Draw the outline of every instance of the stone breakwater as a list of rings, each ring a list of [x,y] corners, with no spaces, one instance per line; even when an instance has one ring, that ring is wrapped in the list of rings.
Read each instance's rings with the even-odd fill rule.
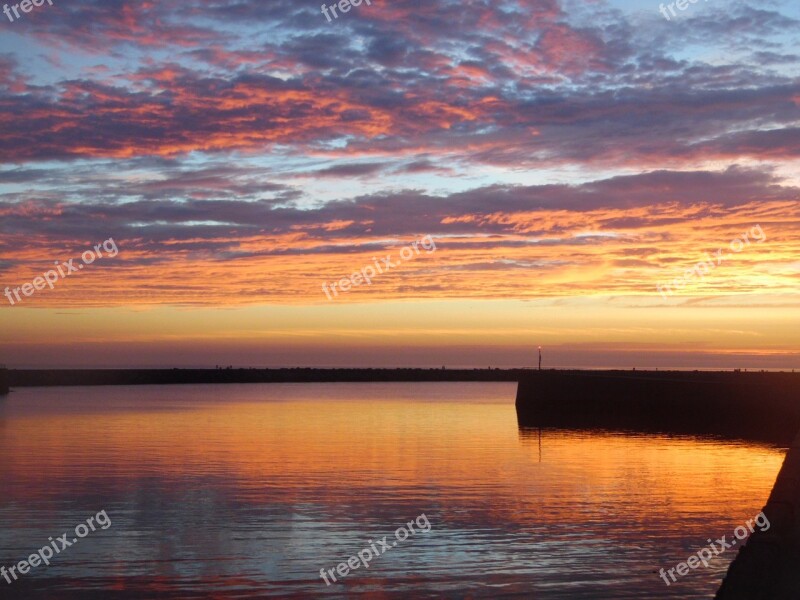
[[[621,430],[694,435],[711,435],[766,442],[789,446],[800,428],[800,373],[734,372],[619,371],[526,371],[519,381],[515,403],[520,427],[554,427]]]

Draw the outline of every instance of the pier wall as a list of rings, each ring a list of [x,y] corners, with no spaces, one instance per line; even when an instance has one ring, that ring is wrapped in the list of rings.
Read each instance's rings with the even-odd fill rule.
[[[624,430],[696,435],[714,435],[762,441],[788,446],[800,429],[800,374],[759,372],[593,371],[550,371],[527,371],[520,379],[517,392],[516,407],[520,427],[555,427]]]

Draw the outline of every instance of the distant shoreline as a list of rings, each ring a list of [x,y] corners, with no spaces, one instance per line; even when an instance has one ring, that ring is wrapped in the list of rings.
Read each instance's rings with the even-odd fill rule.
[[[515,368],[511,369],[489,368],[464,369],[418,368],[277,368],[268,369],[248,368],[188,369],[168,369],[8,369],[8,381],[11,388],[32,387],[140,385],[219,384],[254,383],[340,383],[385,382],[518,382],[523,377],[538,373],[551,373],[583,375],[591,374],[596,377],[652,378],[669,380],[684,379],[694,380],[710,378],[726,380],[731,377],[769,376],[772,372],[658,370],[584,370],[574,369],[538,371],[534,368]]]
[[[8,369],[10,388],[70,386],[159,385],[263,383],[339,383],[384,382],[516,382],[526,369],[351,369],[288,368],[266,369],[244,368],[206,369],[10,369]]]

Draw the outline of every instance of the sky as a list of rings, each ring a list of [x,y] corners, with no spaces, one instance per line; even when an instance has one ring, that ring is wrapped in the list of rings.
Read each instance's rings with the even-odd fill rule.
[[[342,12],[302,0],[124,1],[55,0],[0,16],[0,292],[0,362],[12,367],[340,366],[505,367],[534,365],[541,344],[545,366],[600,368],[800,368],[800,169],[800,4],[789,0],[736,1],[706,0],[679,5],[636,0],[365,1]]]

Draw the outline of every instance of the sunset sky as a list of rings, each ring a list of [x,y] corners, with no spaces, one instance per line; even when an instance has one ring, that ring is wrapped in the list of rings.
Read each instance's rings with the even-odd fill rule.
[[[328,22],[317,0],[118,1],[53,0],[12,21],[0,13],[0,290],[14,290],[112,237],[119,251],[15,302],[0,295],[0,362],[12,367],[105,366],[533,366],[537,345],[544,345],[545,366],[728,368],[800,368],[800,5],[796,0],[698,1],[667,21],[654,1],[518,1],[371,0]],[[329,298],[322,289],[388,256],[397,264],[402,248],[425,238],[436,244],[357,287]],[[723,249],[726,259],[667,295],[657,290]]]

